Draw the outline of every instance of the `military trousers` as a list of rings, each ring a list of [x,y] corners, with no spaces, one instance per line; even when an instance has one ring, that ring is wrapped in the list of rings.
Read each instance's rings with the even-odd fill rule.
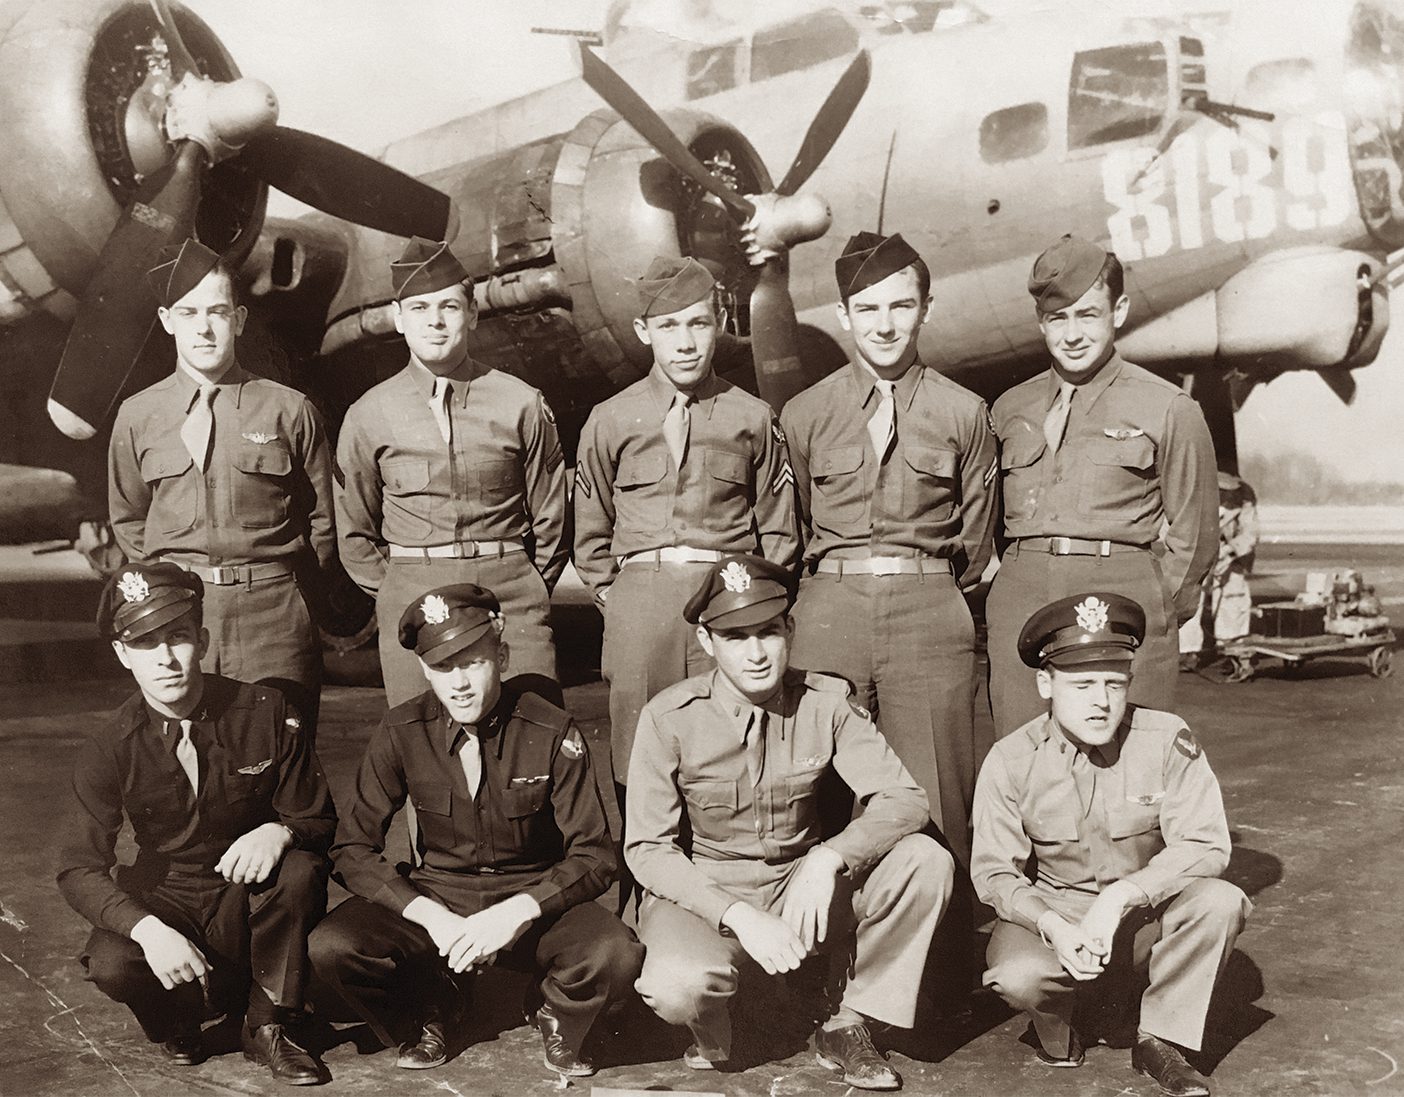
[[[316,973],[369,1025],[386,1047],[416,1037],[421,1022],[439,1004],[430,1000],[435,990],[449,984],[449,970],[428,932],[388,906],[353,895],[332,911],[312,935],[311,952]],[[556,915],[539,917],[511,947],[498,954],[495,963],[536,974],[540,979],[540,996],[560,1020],[562,1036],[578,1052],[598,1016],[608,1005],[626,997],[640,969],[643,950],[634,936],[619,920],[595,902],[583,902]],[[515,893],[487,887],[475,893],[459,890],[447,905],[456,913],[467,916]]]
[[[950,899],[955,866],[950,854],[927,835],[908,835],[860,878],[840,877],[830,912],[827,938],[816,950],[830,953],[832,969],[843,984],[835,996],[845,1006],[869,1018],[908,1029],[914,1022],[918,989],[931,940]],[[664,1022],[688,1027],[701,1055],[716,1062],[730,1057],[732,1037],[729,1001],[737,990],[741,966],[752,962],[737,938],[724,935],[705,920],[669,901],[647,893],[640,911],[640,936],[647,954],[635,989]],[[779,866],[753,861],[696,862],[701,870],[741,901],[778,916],[799,859]]]
[[[203,621],[210,634],[210,645],[201,665],[206,673],[217,673],[242,682],[267,684],[280,690],[296,711],[308,742],[314,742],[323,672],[321,639],[298,580],[291,574],[224,586],[204,582]]]
[[[1139,1027],[1143,1031],[1190,1050],[1200,1050],[1213,990],[1252,907],[1242,890],[1221,879],[1200,878],[1160,905],[1130,911],[1117,933],[1109,965],[1097,979],[1082,984],[1072,979],[1040,936],[1015,923],[997,922],[990,939],[984,981],[1013,1008],[1027,1013],[1047,1054],[1060,1058],[1068,1056],[1073,1014],[1079,991],[1127,979],[1133,969],[1144,971],[1148,964],[1149,986],[1141,998]],[[1079,920],[1090,906],[1093,896],[1039,889],[1040,897],[1070,922]]]
[[[1201,591],[1199,605],[1194,616],[1179,627],[1179,651],[1183,654],[1199,654],[1206,646],[1205,618],[1208,617],[1210,628],[1208,635],[1210,651],[1226,642],[1240,638],[1250,633],[1252,608],[1250,587],[1246,574],[1236,569],[1231,569],[1221,577],[1210,577]]]
[[[870,576],[818,573],[803,580],[793,614],[796,629],[790,665],[807,670],[831,672],[847,678],[857,689],[857,700],[871,710],[880,731],[927,796],[932,818],[961,862],[969,864],[969,823],[977,763],[973,729],[974,633],[970,610],[950,574]]]
[[[1047,710],[1047,702],[1038,695],[1035,671],[1023,663],[1017,652],[1018,637],[1028,619],[1043,606],[1069,596],[1100,591],[1121,594],[1139,603],[1146,614],[1146,636],[1134,655],[1129,701],[1139,706],[1164,711],[1174,711],[1174,695],[1178,669],[1178,622],[1155,555],[1149,550],[1116,547],[1109,556],[1053,556],[1045,550],[1021,552],[1017,542],[1005,552],[987,599],[989,689],[996,737],[1004,737]]]
[[[550,595],[543,579],[526,553],[517,552],[498,557],[490,556],[466,560],[408,557],[389,557],[375,603],[379,627],[379,651],[387,703],[392,707],[417,696],[429,688],[415,653],[399,646],[397,625],[405,609],[431,589],[448,584],[473,583],[491,590],[499,600],[505,623],[503,638],[511,645],[507,676],[532,675],[534,690],[556,703],[559,699],[555,647],[550,622]]]
[[[308,936],[325,911],[330,864],[322,855],[295,849],[287,851],[267,880],[257,885],[231,884],[211,872],[169,872],[155,888],[136,896],[148,911],[192,942],[211,964],[208,996],[211,1006],[228,1011],[241,1009],[246,998],[248,1023],[252,1026],[278,1021],[280,1010],[287,1014],[301,1011],[309,973]],[[87,978],[109,997],[129,1006],[149,1039],[160,1042],[169,1036],[176,1021],[194,1019],[196,1025],[205,1015],[204,991],[198,982],[183,984],[167,992],[152,972],[138,943],[126,936],[101,928],[93,930],[79,959]]]

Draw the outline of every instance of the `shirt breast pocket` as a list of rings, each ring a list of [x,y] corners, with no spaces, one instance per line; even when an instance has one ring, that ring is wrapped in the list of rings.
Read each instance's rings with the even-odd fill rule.
[[[292,468],[292,455],[280,441],[263,445],[246,445],[235,450],[232,460],[235,471],[233,501],[235,515],[242,528],[265,529],[278,526],[286,521],[291,487],[289,481]]]
[[[1155,476],[1155,448],[1151,439],[1142,435],[1121,440],[1105,437],[1092,438],[1081,447],[1088,463],[1079,504],[1084,511],[1096,508],[1104,513],[1108,510],[1121,511],[1128,522],[1139,516],[1141,505]]]
[[[819,786],[827,770],[827,762],[797,770],[784,775],[785,819],[793,835],[800,835],[812,830],[818,831],[819,823]]]
[[[147,452],[142,457],[140,465],[141,476],[147,486],[151,499],[146,518],[147,532],[171,533],[190,529],[194,525],[197,515],[197,493],[193,482],[188,482],[184,475],[193,465],[192,458],[182,446],[176,446]]]
[[[139,839],[154,832],[163,833],[183,825],[187,814],[187,806],[184,799],[174,787],[167,787],[130,795],[125,799],[124,806],[134,831]]]
[[[521,465],[513,461],[492,461],[479,464],[476,469],[476,477],[481,500],[485,505],[502,505],[521,498],[523,492],[524,476]]]
[[[641,531],[653,531],[663,528],[668,518],[668,500],[661,483],[667,472],[667,456],[662,453],[632,455],[621,461],[615,477],[616,523],[620,528]]]
[[[1144,805],[1137,803],[1111,806],[1108,811],[1108,834],[1114,840],[1138,839],[1144,836],[1152,840],[1159,840],[1160,816],[1158,807]]]
[[[905,480],[903,495],[906,517],[920,523],[936,523],[948,521],[954,512],[958,493],[958,454],[951,449],[910,445],[903,448],[904,459],[913,474]]]
[[[681,789],[687,804],[689,819],[694,835],[712,842],[725,842],[731,837],[732,827],[738,804],[738,783],[733,780],[703,780],[686,783]]]
[[[810,463],[810,473],[814,489],[811,495],[812,520],[814,525],[837,531],[848,531],[863,525],[865,517],[864,450],[860,444],[833,448],[817,452]]]
[[[418,828],[426,847],[445,851],[453,848],[456,842],[452,820],[453,792],[450,786],[436,783],[419,785],[411,789],[410,798],[416,812]]]
[[[548,792],[548,785],[544,782],[521,788],[509,788],[502,791],[501,800],[503,813],[507,818],[519,821],[527,820],[542,810],[546,803]]]
[[[750,528],[750,494],[751,472],[750,461],[745,455],[718,449],[707,449],[704,454],[704,466],[708,476],[708,494],[703,519],[707,528],[723,532]]]
[[[1050,850],[1056,847],[1077,842],[1079,838],[1076,820],[1069,814],[1046,814],[1032,817],[1025,821],[1025,830],[1038,853],[1040,848]]]
[[[1036,464],[1046,451],[1046,443],[1041,433],[1028,431],[1003,443],[1000,452],[1003,504],[1006,521],[1016,521],[1030,518],[1037,512],[1039,479]]]
[[[389,529],[409,539],[423,538],[431,532],[431,499],[427,490],[430,478],[430,466],[427,458],[399,457],[381,461],[381,477],[383,485],[383,510]]]

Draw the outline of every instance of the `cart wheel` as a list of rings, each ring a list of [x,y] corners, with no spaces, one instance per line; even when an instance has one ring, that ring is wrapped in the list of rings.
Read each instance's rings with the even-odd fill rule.
[[[1255,672],[1256,659],[1252,654],[1247,655],[1236,655],[1231,657],[1231,664],[1225,676],[1225,680],[1232,683],[1239,683],[1247,681],[1252,678]]]
[[[1393,652],[1392,647],[1382,646],[1372,650],[1368,657],[1368,667],[1371,674],[1377,678],[1386,678],[1391,676],[1393,672],[1392,660]]]

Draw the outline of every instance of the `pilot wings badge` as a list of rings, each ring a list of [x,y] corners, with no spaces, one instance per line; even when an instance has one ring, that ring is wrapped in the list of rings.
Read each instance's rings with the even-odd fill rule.
[[[276,435],[256,431],[254,432],[245,432],[241,435],[244,439],[257,445],[265,445],[271,443],[276,439]]]
[[[1108,605],[1095,597],[1089,595],[1084,601],[1075,607],[1078,627],[1088,632],[1101,632],[1107,627],[1108,619]]]
[[[727,590],[737,593],[743,593],[750,589],[752,578],[744,566],[736,561],[732,561],[721,571],[721,577]]]
[[[149,595],[149,586],[144,577],[134,572],[126,572],[119,581],[118,588],[128,603],[144,601]]]
[[[449,614],[449,608],[442,596],[435,594],[429,594],[422,602],[421,609],[427,624],[441,624],[448,620]]]

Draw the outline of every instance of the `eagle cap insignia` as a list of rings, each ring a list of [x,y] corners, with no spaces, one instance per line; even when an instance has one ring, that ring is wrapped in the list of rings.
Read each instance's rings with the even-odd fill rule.
[[[118,588],[128,603],[144,601],[149,595],[149,586],[144,577],[137,573],[127,572],[119,579]]]
[[[449,614],[449,608],[444,598],[436,594],[427,595],[420,606],[426,622],[430,624],[441,624],[448,620]]]
[[[744,593],[751,587],[752,577],[745,567],[737,561],[732,561],[721,571],[721,577],[727,590],[737,593]]]
[[[1095,633],[1103,631],[1107,627],[1108,621],[1108,604],[1092,596],[1088,596],[1084,601],[1076,606],[1077,626],[1086,631]]]
[[[488,616],[492,626],[497,633],[501,635],[505,628],[505,620],[501,611],[492,610],[488,610]]]

